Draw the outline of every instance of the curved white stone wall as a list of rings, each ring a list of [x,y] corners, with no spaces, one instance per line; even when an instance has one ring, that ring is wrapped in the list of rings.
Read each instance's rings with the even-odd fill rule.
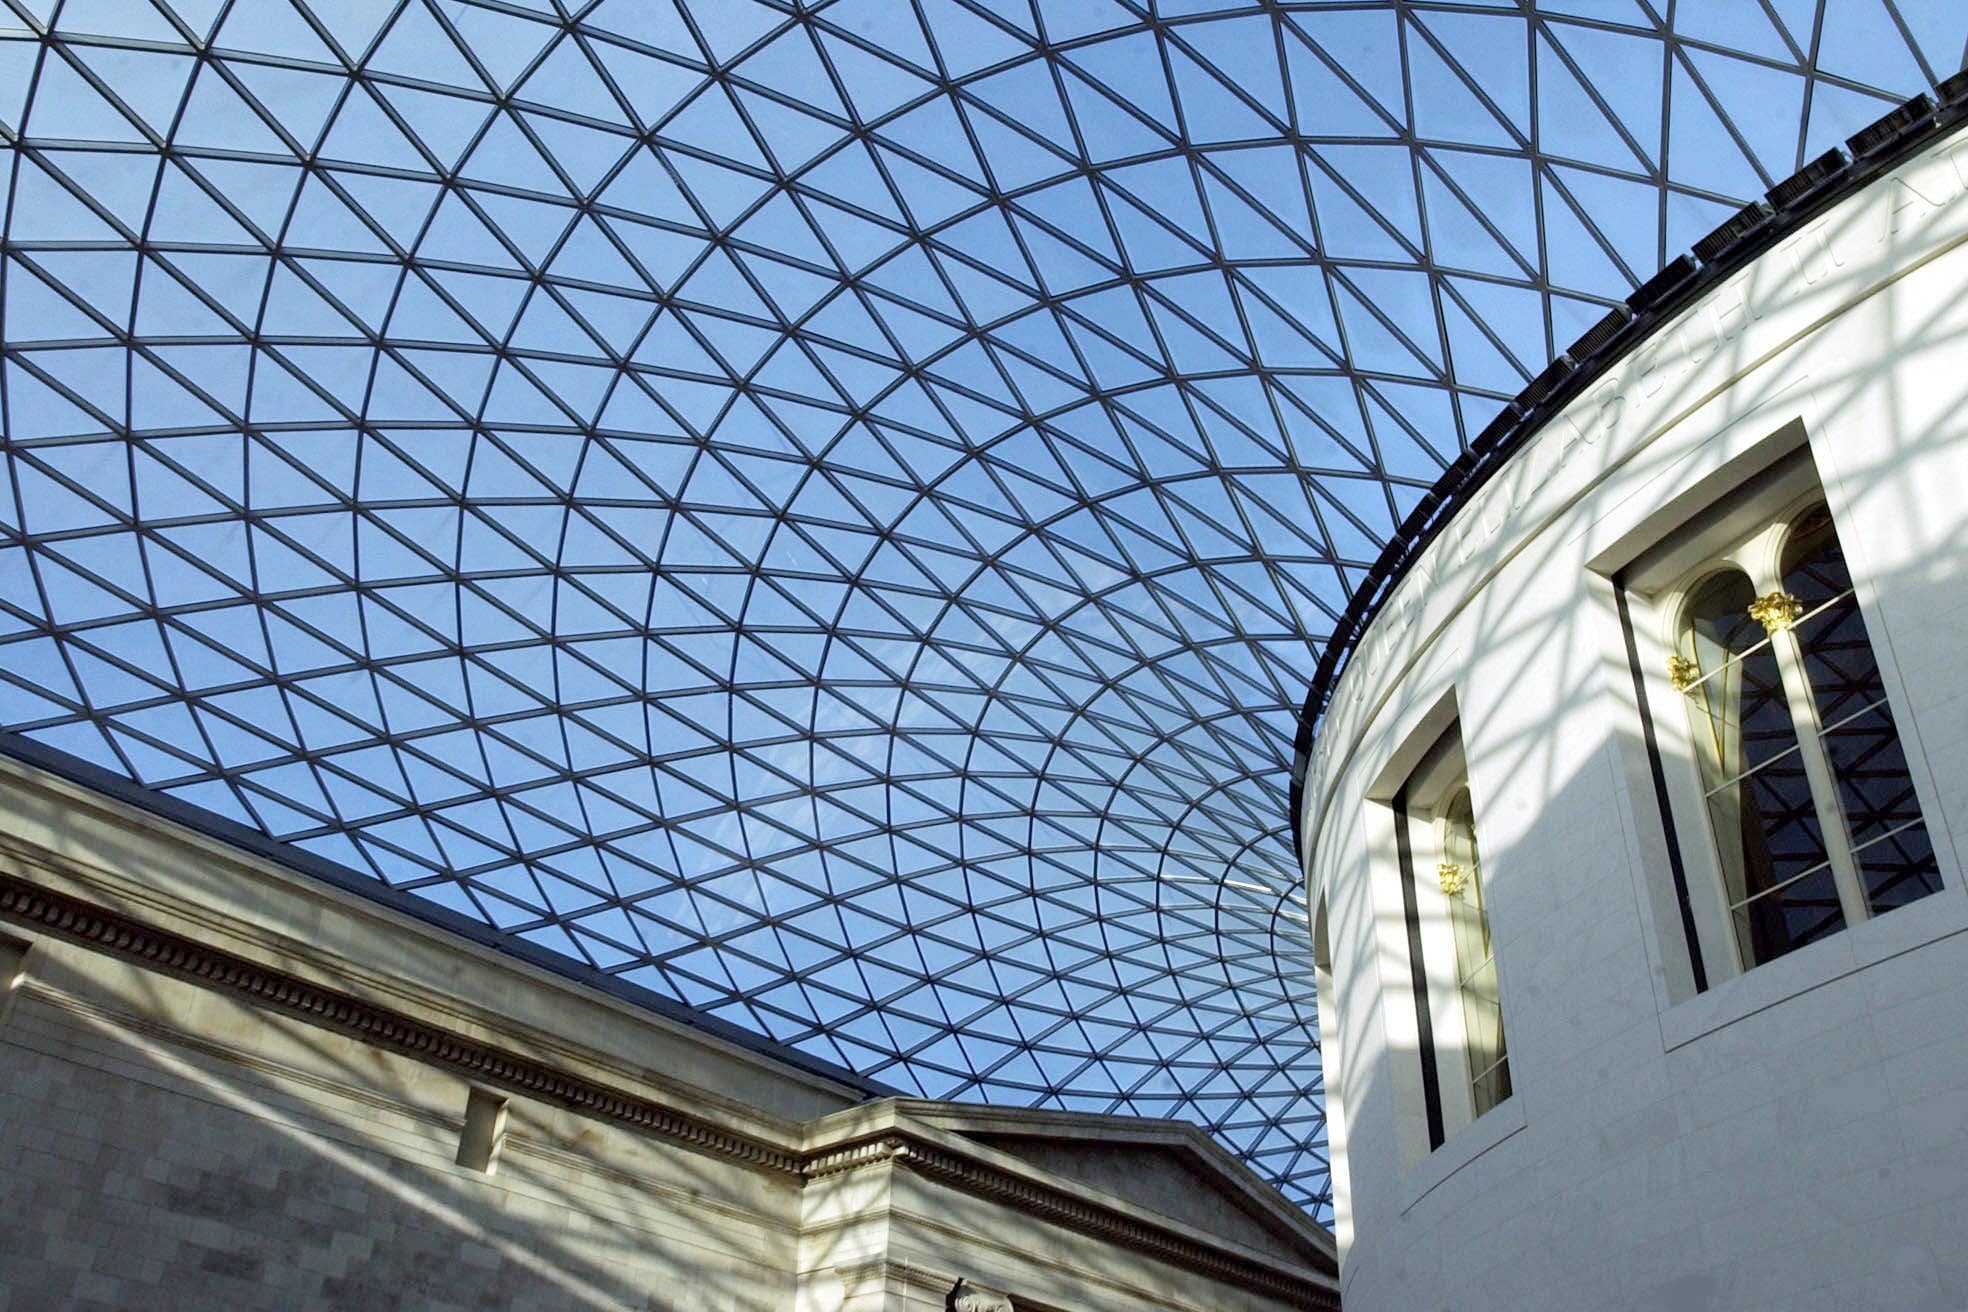
[[[1345,1303],[1350,1309],[1964,1307],[1968,1294],[1968,889],[1956,836],[1968,833],[1968,217],[1968,135],[1934,144],[1782,242],[1644,342],[1531,440],[1459,513],[1398,588],[1340,679],[1308,769],[1301,822],[1311,904],[1321,912],[1331,980],[1321,991]],[[1667,842],[1611,577],[1645,548],[1802,440],[1810,452],[1844,544],[1946,886],[1937,894],[1697,991],[1669,873]],[[1431,1150],[1424,1122],[1408,939],[1387,798],[1455,708],[1480,837],[1514,1095]]]

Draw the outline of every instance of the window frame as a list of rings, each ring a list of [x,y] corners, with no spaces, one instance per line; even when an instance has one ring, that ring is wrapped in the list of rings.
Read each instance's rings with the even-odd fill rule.
[[[1451,717],[1447,725],[1427,735],[1427,745],[1407,771],[1390,801],[1408,937],[1410,974],[1419,1032],[1426,1046],[1421,1056],[1423,1095],[1432,1153],[1455,1139],[1460,1131],[1513,1102],[1504,981],[1486,897],[1479,913],[1492,941],[1490,963],[1497,980],[1500,1057],[1506,1091],[1487,1106],[1479,1107],[1472,1063],[1469,1019],[1464,1008],[1464,985],[1453,927],[1454,903],[1440,884],[1439,870],[1449,855],[1446,833],[1447,804],[1459,796],[1468,796],[1472,831],[1477,831],[1480,809],[1470,776],[1458,717]],[[1478,833],[1475,881],[1483,887],[1488,873]]]
[[[1451,938],[1467,1090],[1472,1104],[1472,1120],[1483,1116],[1511,1095],[1508,1041],[1501,1020],[1501,988],[1497,985],[1497,1058],[1478,1071],[1468,996],[1477,990],[1466,954],[1465,931],[1477,933],[1487,954],[1473,968],[1477,973],[1487,966],[1494,985],[1496,974],[1495,942],[1485,897],[1482,848],[1476,832],[1475,808],[1465,761],[1463,770],[1442,795],[1435,808],[1435,838],[1439,855],[1438,880],[1447,903]],[[1463,862],[1454,826],[1460,818],[1467,831],[1467,870],[1461,871],[1465,885],[1451,894],[1446,883],[1451,865],[1461,870]],[[1483,1081],[1494,1074],[1503,1088],[1485,1103]]]
[[[1832,761],[1825,748],[1823,724],[1795,624],[1765,634],[1749,651],[1768,645],[1775,661],[1843,917],[1841,928],[1779,956],[1751,962],[1739,938],[1706,786],[1696,752],[1689,688],[1676,687],[1668,674],[1668,657],[1680,655],[1690,607],[1704,584],[1731,569],[1743,574],[1758,599],[1784,587],[1784,555],[1811,509],[1823,506],[1836,533],[1841,522],[1805,446],[1799,447],[1718,497],[1670,531],[1614,578],[1628,639],[1646,638],[1628,646],[1637,690],[1653,739],[1648,746],[1661,796],[1666,841],[1677,861],[1677,895],[1687,899],[1682,929],[1690,932],[1696,994],[1839,938],[1885,914],[1872,912]],[[1851,582],[1850,597],[1862,623],[1919,810],[1933,846],[1941,892],[1958,883],[1932,819],[1940,814],[1926,765],[1905,735],[1904,700],[1876,614],[1842,535]]]

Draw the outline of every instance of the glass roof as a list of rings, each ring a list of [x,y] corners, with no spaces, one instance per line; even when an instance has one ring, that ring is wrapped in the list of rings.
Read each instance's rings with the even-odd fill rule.
[[[1220,5],[1103,0],[600,1],[0,0],[0,340],[6,491],[0,502],[0,716],[16,748],[62,752],[603,972],[913,1094],[1195,1119],[1322,1219],[1330,1198],[1308,932],[1283,806],[1296,708],[1349,587],[1443,465],[1567,342],[1740,203],[1961,62],[1968,10],[1956,0],[1584,0],[1540,6],[1395,0]]]

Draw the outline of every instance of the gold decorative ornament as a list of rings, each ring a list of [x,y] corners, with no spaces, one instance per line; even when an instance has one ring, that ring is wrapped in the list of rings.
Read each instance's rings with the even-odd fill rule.
[[[1667,663],[1667,671],[1673,688],[1678,692],[1688,692],[1702,677],[1702,673],[1696,660],[1677,655],[1669,655]]]
[[[1760,597],[1749,605],[1747,613],[1772,635],[1792,628],[1804,610],[1804,605],[1798,598],[1782,590],[1777,590]]]
[[[1438,866],[1438,878],[1441,890],[1444,895],[1452,897],[1458,895],[1468,886],[1468,872],[1460,863],[1444,862]]]

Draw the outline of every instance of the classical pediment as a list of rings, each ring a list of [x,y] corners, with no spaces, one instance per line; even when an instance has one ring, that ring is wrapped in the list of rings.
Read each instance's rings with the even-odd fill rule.
[[[917,1140],[945,1154],[971,1160],[981,1171],[1010,1171],[1041,1187],[1049,1184],[1075,1197],[1111,1204],[1117,1211],[1214,1244],[1242,1249],[1275,1262],[1331,1272],[1337,1269],[1332,1234],[1286,1203],[1252,1171],[1192,1125],[1179,1122],[890,1098],[813,1123],[823,1140],[845,1143],[883,1134],[888,1142]]]

